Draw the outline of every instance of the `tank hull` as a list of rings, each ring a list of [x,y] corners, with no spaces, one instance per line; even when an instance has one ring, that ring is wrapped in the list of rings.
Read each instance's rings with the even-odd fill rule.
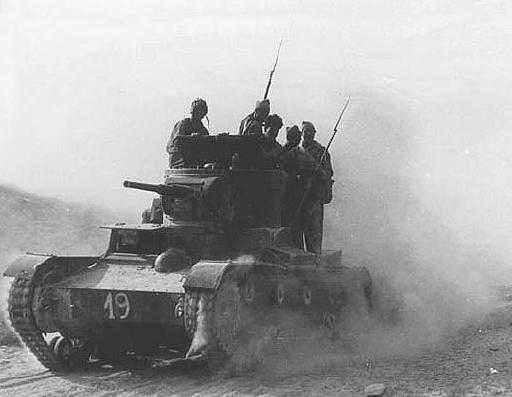
[[[348,306],[370,305],[371,281],[367,270],[342,267],[340,251],[317,256],[289,247],[268,247],[256,255],[245,255],[223,260],[204,260],[176,272],[158,273],[153,266],[156,258],[131,254],[84,258],[27,256],[18,259],[4,274],[15,278],[9,300],[9,309],[11,322],[23,341],[43,364],[52,370],[69,369],[77,364],[61,359],[62,354],[43,335],[49,333],[58,333],[88,358],[95,357],[114,362],[128,353],[149,357],[171,350],[180,357],[203,357],[214,363],[219,356],[226,357],[233,354],[239,335],[256,333],[264,327],[280,328],[279,319],[284,313],[295,314],[321,327],[332,326],[333,318]],[[237,335],[228,336],[234,328]]]

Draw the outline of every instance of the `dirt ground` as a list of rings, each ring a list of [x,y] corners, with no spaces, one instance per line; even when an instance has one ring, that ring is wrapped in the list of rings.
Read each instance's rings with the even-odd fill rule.
[[[55,375],[46,370],[24,349],[16,346],[0,346],[0,396],[7,396],[181,396],[301,396],[363,396],[365,386],[374,383],[382,383],[387,386],[385,396],[512,396],[512,362],[511,357],[512,335],[512,303],[504,302],[490,314],[453,334],[444,338],[434,349],[408,358],[381,358],[369,362],[360,357],[353,357],[340,364],[326,366],[285,368],[281,371],[265,369],[240,376],[229,376],[225,374],[209,375],[183,367],[169,366],[145,369],[123,369],[108,367],[93,367],[77,373]],[[287,366],[284,360],[280,365]]]

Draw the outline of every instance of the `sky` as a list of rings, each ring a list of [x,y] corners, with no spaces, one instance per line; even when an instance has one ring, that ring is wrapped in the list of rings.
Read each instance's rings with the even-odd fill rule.
[[[167,1],[85,1],[77,2],[41,1],[0,1],[0,44],[3,56],[0,62],[0,181],[33,192],[133,211],[138,210],[146,198],[141,192],[127,192],[121,187],[123,178],[160,182],[167,163],[165,145],[173,124],[188,113],[190,101],[197,96],[208,100],[211,133],[235,132],[240,119],[251,111],[256,100],[262,96],[279,40],[284,37],[281,57],[270,94],[273,111],[282,115],[287,126],[308,119],[316,122],[320,141],[326,142],[344,99],[351,94],[351,106],[343,123],[345,134],[357,135],[358,121],[350,116],[366,105],[367,95],[389,97],[405,109],[414,123],[420,146],[415,161],[430,161],[421,172],[433,178],[448,179],[468,156],[477,157],[477,163],[490,161],[508,176],[491,175],[493,186],[509,181],[508,149],[511,143],[508,134],[512,81],[509,72],[512,54],[512,28],[509,22],[512,8],[507,2],[463,1],[389,1],[279,1],[242,2],[218,1],[171,2]],[[435,157],[453,157],[453,167],[439,170]],[[342,138],[336,140],[333,149],[344,145]],[[428,147],[421,148],[422,137],[428,140]]]

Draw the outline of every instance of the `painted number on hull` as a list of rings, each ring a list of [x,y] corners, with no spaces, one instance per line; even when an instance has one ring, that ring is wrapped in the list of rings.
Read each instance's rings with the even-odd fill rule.
[[[108,311],[108,319],[116,319],[116,315],[121,321],[127,318],[130,312],[130,306],[127,294],[121,292],[117,293],[113,296],[111,291],[107,295],[104,305],[104,310]],[[114,311],[114,305],[118,309]]]

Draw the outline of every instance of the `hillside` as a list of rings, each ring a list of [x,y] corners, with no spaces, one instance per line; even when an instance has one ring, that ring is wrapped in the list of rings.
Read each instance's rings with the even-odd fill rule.
[[[108,242],[108,232],[97,226],[127,219],[121,219],[120,215],[98,207],[66,202],[52,198],[42,197],[5,186],[0,186],[0,271],[2,272],[15,257],[28,251],[32,252],[62,254],[98,254],[105,250]],[[12,341],[12,337],[7,330],[0,313],[0,344]],[[0,286],[0,295],[5,298],[7,294],[7,285],[3,280]],[[5,306],[4,299],[1,306]]]

